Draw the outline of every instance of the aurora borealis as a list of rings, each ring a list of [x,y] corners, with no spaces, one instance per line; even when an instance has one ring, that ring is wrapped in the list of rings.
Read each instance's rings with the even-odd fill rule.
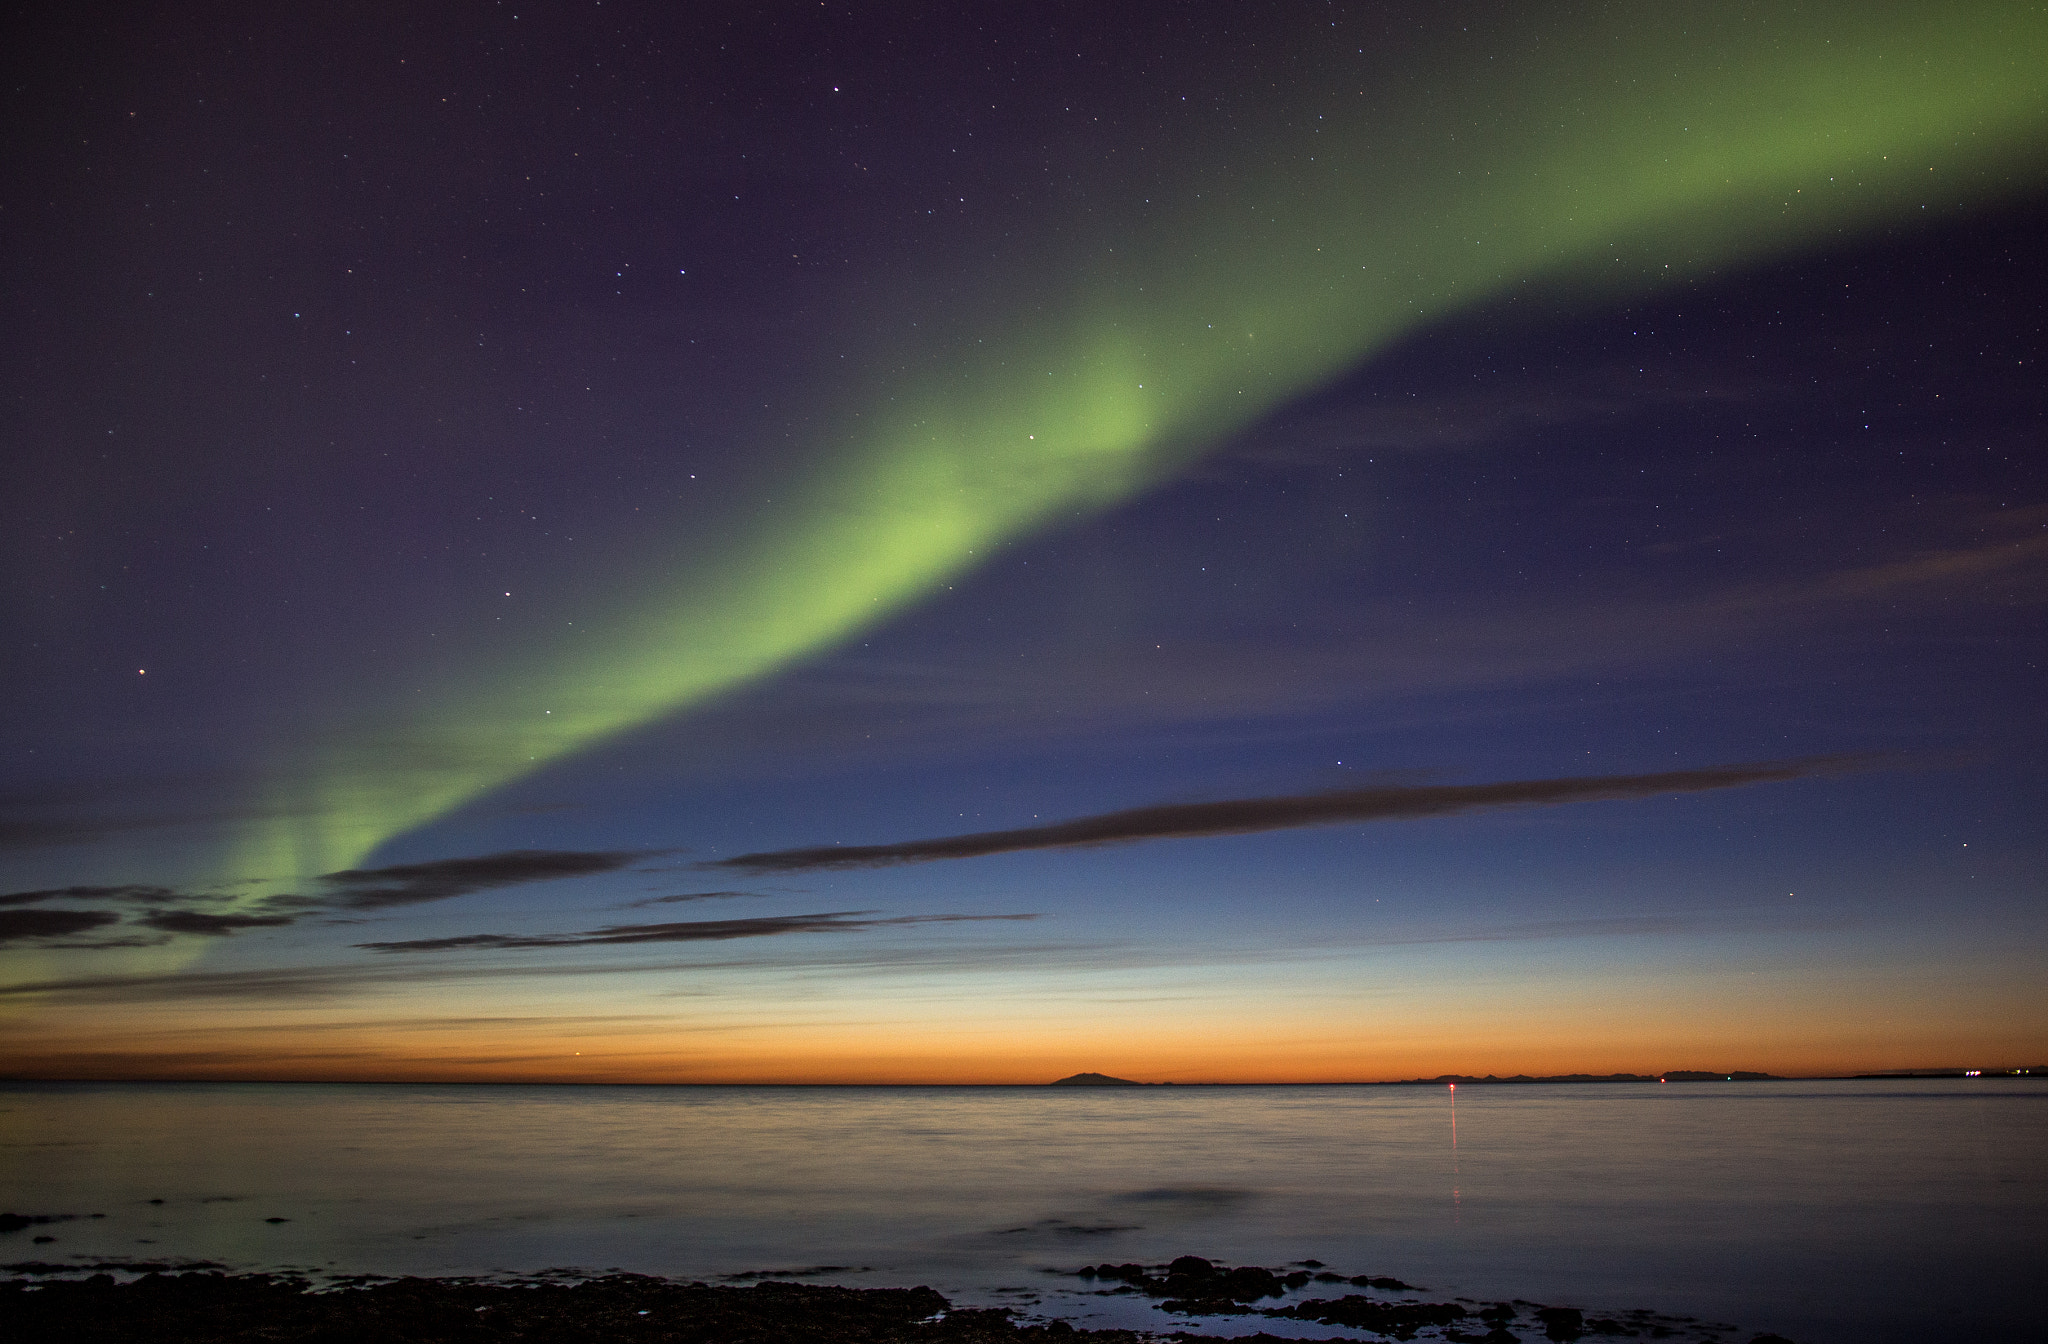
[[[1706,1035],[1770,1068],[1901,1067],[1949,1049],[2025,1051],[2048,1017],[2017,963],[1964,1004],[1903,932],[1930,907],[2007,951],[2041,919],[2038,765],[2041,518],[2038,269],[2009,248],[2038,221],[2048,133],[2048,15],[2028,6],[1142,8],[1113,24],[1063,5],[885,23],[838,11],[463,6],[396,32],[360,15],[55,20],[22,78],[13,188],[12,495],[8,998],[28,1040],[14,1068],[322,1075],[1012,1079],[1130,1033],[1141,1062],[1072,1065],[1230,1073],[1320,994],[1345,1025],[1271,1057],[1283,1077],[1446,1069],[1667,1066],[1615,1053],[1696,1049],[1682,1026],[1734,963],[1807,966],[1817,937],[1859,1004],[1930,995],[1901,1044],[1851,1030],[1793,970]],[[925,873],[729,884],[731,855],[1011,830],[1134,808],[1356,788],[1347,771],[1412,783],[1566,780],[1853,756],[1857,770],[1766,790],[1580,805],[1583,835],[1455,820],[1186,840]],[[1484,1008],[1441,1013],[1395,989],[1459,946],[1481,949]],[[552,948],[754,942],[762,960],[538,963]],[[1200,1028],[1147,1006],[1185,975],[1205,983]],[[395,971],[380,949],[427,943],[476,963]],[[1955,876],[1966,811],[1996,857]],[[609,912],[653,901],[711,913],[647,925]],[[1642,1016],[1610,996],[1656,981],[1677,997]],[[1901,817],[1955,814],[1894,854]],[[176,1000],[175,1041],[132,1014]],[[1085,1011],[1107,975],[1130,1006]],[[563,1029],[611,1042],[561,1059]],[[415,869],[479,862],[435,887]]]
[[[800,458],[774,522],[742,527],[725,559],[599,597],[605,616],[590,647],[514,658],[513,668],[464,666],[423,708],[376,705],[462,764],[401,776],[346,745],[313,765],[312,815],[238,857],[252,869],[315,871],[355,863],[381,843],[542,764],[766,674],[894,614],[1003,544],[1066,511],[1109,508],[1401,334],[1538,276],[1609,292],[1651,288],[1725,258],[1768,256],[1821,233],[1925,209],[1928,174],[1945,169],[1963,182],[1947,209],[2011,190],[2007,175],[2036,165],[2047,126],[2037,72],[2048,60],[2048,27],[1990,5],[1977,13],[1909,7],[1857,18],[1855,43],[1836,44],[1839,22],[1746,24],[1694,15],[1566,27],[1552,39],[1598,62],[1516,59],[1513,25],[1493,49],[1445,60],[1445,86],[1385,119],[1358,112],[1359,93],[1331,85],[1303,95],[1244,149],[1257,167],[1212,184],[1196,147],[1155,156],[1160,208],[1114,181],[1102,224],[1082,222],[1052,267],[1002,259],[937,313],[936,331],[905,351],[886,347]],[[1703,19],[1725,55],[1712,74],[1687,68],[1683,55]],[[1599,68],[1671,70],[1651,93]],[[1376,82],[1378,60],[1348,82]],[[1556,117],[1555,135],[1527,129]]]

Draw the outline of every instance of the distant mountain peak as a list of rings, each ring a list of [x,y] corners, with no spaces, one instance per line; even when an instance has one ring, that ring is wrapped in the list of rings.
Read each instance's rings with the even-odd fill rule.
[[[1057,1080],[1049,1085],[1058,1086],[1140,1086],[1145,1085],[1132,1080],[1123,1079],[1094,1072],[1083,1072]]]

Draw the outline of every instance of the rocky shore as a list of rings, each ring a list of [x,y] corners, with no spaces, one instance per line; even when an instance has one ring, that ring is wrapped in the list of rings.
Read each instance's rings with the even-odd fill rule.
[[[151,1271],[124,1283],[105,1271],[83,1278],[55,1276],[56,1265],[5,1265],[20,1277],[0,1282],[0,1330],[13,1339],[62,1340],[67,1344],[228,1344],[245,1340],[279,1344],[597,1344],[1102,1344],[1191,1343],[1221,1337],[1197,1333],[1074,1328],[1062,1321],[1028,1322],[1001,1308],[957,1308],[932,1288],[860,1289],[771,1281],[719,1286],[622,1273],[571,1281],[491,1281],[410,1278],[320,1286],[291,1275]],[[1726,1328],[1638,1311],[1602,1317],[1530,1303],[1421,1302],[1349,1293],[1273,1307],[1254,1306],[1314,1283],[1414,1293],[1395,1279],[1225,1266],[1188,1255],[1162,1267],[1107,1265],[1084,1268],[1077,1277],[1113,1284],[1096,1292],[1141,1294],[1182,1315],[1250,1315],[1318,1323],[1402,1341],[1426,1336],[1462,1344],[1510,1344],[1522,1340],[1575,1341],[1584,1338],[1725,1339]],[[1264,1332],[1235,1336],[1239,1344],[1283,1344]],[[1787,1344],[1775,1336],[1756,1336],[1749,1344]]]

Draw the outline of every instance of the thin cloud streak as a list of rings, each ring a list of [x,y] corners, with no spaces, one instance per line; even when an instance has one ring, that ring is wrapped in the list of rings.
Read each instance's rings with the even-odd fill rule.
[[[1087,847],[1160,839],[1231,835],[1338,823],[1419,818],[1509,807],[1542,806],[1708,791],[1838,772],[1857,764],[1848,757],[1818,757],[1654,773],[1503,782],[1479,785],[1417,786],[1390,785],[1298,795],[1128,809],[1042,826],[868,846],[820,846],[747,854],[700,865],[762,874],[833,869],[870,868],[1041,849]]]
[[[556,935],[517,935],[479,934],[415,940],[359,943],[353,946],[382,953],[409,953],[449,951],[548,948],[655,943],[722,941],[798,933],[839,932],[918,924],[1034,920],[1038,914],[936,915],[867,919],[875,911],[847,911],[799,915],[610,926],[579,933]]]
[[[613,908],[622,909],[635,909],[668,904],[687,903],[705,900],[745,898],[759,898],[764,894],[731,890],[679,893],[636,900]]]
[[[1116,968],[1156,962],[1158,957],[1090,943],[1050,942],[1019,945],[915,948],[868,946],[860,950],[786,958],[736,958],[714,961],[598,962],[450,965],[436,959],[400,959],[367,965],[305,965],[237,971],[78,976],[0,985],[0,999],[104,1003],[203,1000],[301,1001],[341,997],[380,987],[505,979],[607,977],[617,975],[829,972],[836,975],[866,971],[885,974],[955,970],[970,971],[1033,964],[1072,968],[1086,959],[1109,956]],[[673,988],[661,991],[664,997],[710,993],[706,988]]]
[[[484,890],[620,871],[649,856],[670,852],[662,850],[592,851],[514,850],[480,856],[332,872],[322,876],[319,881],[339,890],[328,903],[341,908],[365,910],[432,902]]]
[[[258,915],[214,914],[205,912],[176,910],[155,912],[135,922],[145,926],[167,932],[221,937],[242,929],[286,926],[295,922],[291,915]]]
[[[55,899],[108,900],[153,904],[171,903],[199,899],[225,899],[217,896],[195,896],[157,885],[127,884],[114,886],[77,885],[0,894],[0,907],[10,907],[38,903]]]

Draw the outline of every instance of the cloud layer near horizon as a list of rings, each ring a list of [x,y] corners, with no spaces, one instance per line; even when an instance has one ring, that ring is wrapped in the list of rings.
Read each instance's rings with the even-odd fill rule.
[[[831,932],[918,924],[1032,920],[1041,917],[1030,913],[982,915],[952,914],[872,918],[876,911],[845,911],[798,915],[609,926],[583,932],[553,935],[478,934],[415,940],[358,943],[356,947],[384,953],[545,948],[680,942],[722,941],[796,933]]]
[[[1518,806],[1543,806],[1715,790],[1837,772],[1854,764],[1842,757],[1824,757],[1720,766],[1668,772],[1438,786],[1387,785],[1307,794],[1137,808],[1078,818],[1048,825],[867,846],[817,846],[747,854],[699,865],[759,874],[873,867],[977,857],[1025,850],[1097,846],[1157,839],[1230,835],[1348,822],[1418,818]]]
[[[1440,786],[1402,785],[1129,809],[1040,826],[866,846],[819,846],[753,853],[696,865],[758,874],[877,867],[1032,850],[1236,834],[1349,822],[1419,818],[1509,807],[1542,806],[1715,790],[1838,772],[1859,763],[1844,757],[1818,757],[1663,772]],[[221,910],[236,899],[222,891],[181,891],[153,885],[73,886],[0,894],[0,907],[39,906],[54,899],[145,906],[131,922],[162,935],[221,937],[246,929],[284,927],[316,912],[381,911],[507,887],[617,872],[670,850],[569,851],[524,849],[323,874],[318,895],[276,894],[245,908]],[[1031,918],[1018,915],[866,919],[871,910],[745,919],[614,925],[572,933],[527,935],[487,933],[355,944],[362,949],[387,953],[708,941],[944,920]],[[109,949],[137,945],[132,937],[53,943],[121,923],[113,911],[0,909],[0,943]],[[733,891],[677,893],[634,902],[625,908],[749,895]]]
[[[0,945],[26,943],[86,950],[138,946],[133,938],[52,944],[45,941],[118,924],[122,918],[114,912],[72,909],[21,910],[12,908],[64,901],[140,905],[147,909],[130,922],[162,933],[222,937],[244,929],[284,927],[319,912],[374,911],[438,901],[494,889],[621,871],[664,850],[580,851],[520,849],[481,855],[327,873],[315,879],[326,890],[313,896],[278,892],[236,909],[239,898],[230,890],[182,890],[149,884],[75,885],[0,894]],[[743,893],[714,892],[653,898],[657,902],[696,900]]]

